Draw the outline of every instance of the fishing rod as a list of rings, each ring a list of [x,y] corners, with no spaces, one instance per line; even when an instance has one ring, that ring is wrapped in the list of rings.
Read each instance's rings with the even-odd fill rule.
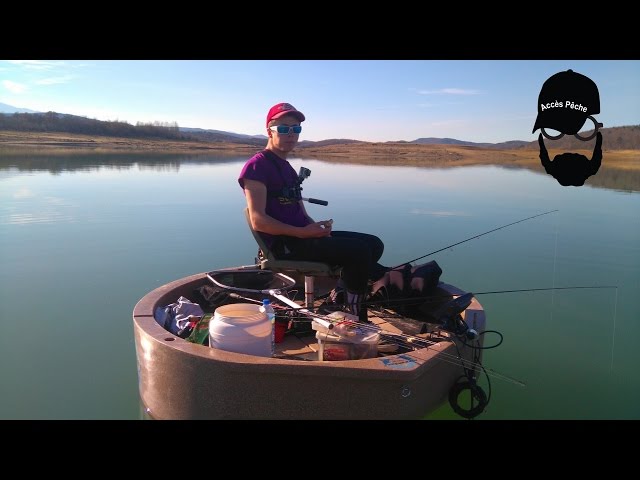
[[[369,301],[362,303],[375,308],[376,312],[375,316],[380,319],[402,317],[393,311],[385,313],[384,309],[391,308],[393,304],[400,304],[404,307],[409,306],[424,306],[430,303],[442,303],[443,298],[449,301],[433,310],[425,310],[421,313],[427,320],[415,320],[422,323],[425,329],[421,329],[419,333],[428,333],[425,327],[427,323],[438,326],[438,328],[453,334],[461,338],[463,344],[467,344],[465,340],[474,340],[487,333],[493,333],[500,336],[500,341],[491,346],[475,347],[484,350],[495,348],[502,343],[502,336],[499,332],[492,330],[479,332],[467,325],[457,316],[470,305],[474,296],[478,295],[543,291],[578,289],[604,289],[619,288],[616,286],[602,285],[600,286],[580,286],[515,289],[495,291],[476,292],[475,294],[470,292],[458,295],[447,294],[443,295]],[[383,335],[389,335],[397,340],[398,334],[387,332],[379,332],[379,326],[351,322],[363,330],[377,331]],[[416,339],[414,334],[405,335],[401,335],[411,339],[409,343],[422,342],[431,343],[427,340]],[[334,307],[345,307],[346,305],[335,304]],[[289,310],[285,307],[281,312]]]
[[[442,248],[422,256],[416,258],[407,262],[402,263],[396,266],[391,268],[391,270],[416,261],[426,257],[461,244],[474,239],[482,236],[496,231],[525,221],[551,213],[559,211],[557,208],[553,210],[534,215],[502,226],[474,236],[464,240]]]
[[[375,307],[384,308],[392,308],[395,306],[411,307],[442,303],[443,300],[449,300],[447,304],[442,306],[442,308],[447,306],[464,310],[472,297],[478,295],[531,292],[538,291],[570,290],[575,289],[616,289],[619,287],[612,285],[602,285],[600,286],[577,286],[515,289],[494,291],[474,292],[476,293],[469,292],[459,295],[445,294],[439,295],[419,296],[403,298],[367,300],[362,302],[363,306],[372,307],[377,311],[379,310]],[[307,317],[313,317],[319,319],[321,324],[325,322],[326,315],[321,314],[310,311],[299,306],[293,301],[287,298],[285,302],[279,292],[274,296],[290,306],[287,307],[279,306],[279,311],[284,314],[295,311],[302,313]],[[331,306],[340,311],[348,306],[346,303],[336,303]],[[375,315],[381,319],[388,318],[394,318],[394,314],[385,314],[381,312]],[[430,316],[444,315],[455,316],[452,312],[443,312],[436,312]],[[273,295],[274,291],[266,290],[259,292]],[[456,306],[456,301],[461,304]],[[422,320],[415,320],[419,322]]]
[[[403,333],[398,333],[385,330],[373,324],[367,324],[352,320],[338,320],[330,319],[334,326],[334,331],[339,331],[347,336],[354,335],[358,330],[362,333],[377,334],[382,338],[392,343],[410,350],[400,354],[418,362],[423,362],[424,358],[419,355],[410,353],[414,350],[439,346],[443,341],[447,341],[456,347],[457,355],[441,351],[435,353],[442,362],[461,367],[478,374],[483,372],[487,375],[523,387],[527,386],[524,382],[483,366],[478,360],[464,358],[460,353],[459,348],[453,337],[438,337],[439,341]],[[480,347],[469,344],[463,341],[462,344],[476,350],[481,350],[494,347]],[[476,334],[475,339],[486,333],[495,331],[490,330]]]
[[[278,313],[287,315],[290,320],[296,321],[300,318],[305,318],[306,321],[315,321],[328,330],[340,334],[352,335],[351,330],[358,330],[362,333],[378,334],[384,339],[399,346],[403,346],[410,351],[401,354],[418,362],[423,362],[424,358],[418,355],[409,353],[413,350],[438,346],[443,341],[447,341],[456,347],[458,354],[453,354],[442,351],[435,352],[439,359],[444,362],[452,365],[459,366],[475,374],[485,373],[486,375],[524,387],[526,385],[521,381],[495,371],[485,368],[479,361],[466,359],[461,354],[453,336],[439,337],[438,341],[403,333],[398,333],[385,330],[373,324],[367,324],[348,319],[346,315],[341,319],[333,318],[327,315],[316,313],[298,305],[292,300],[285,296],[280,290],[268,289],[255,289],[232,287],[232,292],[226,293],[229,297],[253,302],[257,304],[262,302],[236,292],[269,294],[273,296],[289,307],[274,304],[277,308]],[[476,350],[480,350],[485,348],[471,345],[463,341],[464,345]],[[472,340],[476,340],[479,336],[492,331],[485,331],[474,336]],[[463,301],[462,308],[471,301]],[[447,333],[455,335],[455,331]]]
[[[363,323],[343,312],[343,317],[319,314],[303,308],[287,297],[278,293],[271,293],[271,295],[293,308],[280,308],[280,313],[292,312],[297,317],[299,313],[309,317],[320,325],[340,335],[353,335],[355,331],[380,335],[389,338],[410,348],[432,346],[441,343],[427,338],[421,338],[408,334],[391,332],[383,330],[379,326],[372,323]],[[498,347],[502,341],[502,335],[494,330],[479,332],[463,323],[464,329],[456,321],[456,317],[470,305],[474,296],[471,292],[455,297],[432,314],[435,322],[440,325],[440,329],[444,330],[461,338],[464,345],[477,350],[483,350]],[[490,347],[480,347],[471,345],[466,342],[466,339],[472,341],[489,332],[498,333],[501,338],[500,342]],[[465,360],[459,355],[451,356],[456,365],[460,363],[464,364]],[[472,361],[473,366],[480,362]],[[238,298],[238,294],[230,294]],[[288,316],[293,320],[293,315]]]
[[[328,201],[312,198],[301,197],[301,200],[306,201],[310,203],[317,204],[321,205],[326,206],[328,205]]]
[[[601,286],[582,286],[560,287],[537,288],[506,290],[496,291],[476,292],[475,295],[480,295],[506,293],[513,293],[535,291],[563,290],[576,289],[607,289],[618,288],[618,286],[610,285],[605,285]]]
[[[444,298],[450,299],[446,304],[439,307],[431,314],[437,331],[429,332],[430,338],[384,330],[373,324],[366,324],[351,320],[346,315],[341,319],[332,318],[328,315],[313,312],[299,305],[284,295],[287,289],[234,287],[227,285],[212,272],[208,275],[213,283],[229,291],[230,298],[237,298],[259,302],[238,293],[256,293],[273,296],[286,306],[274,304],[279,312],[289,316],[291,321],[300,317],[313,321],[333,332],[354,329],[358,329],[364,333],[378,334],[391,343],[413,350],[434,347],[444,341],[449,341],[459,349],[458,342],[475,350],[483,350],[497,346],[503,341],[488,347],[476,343],[479,337],[489,333],[500,333],[492,330],[478,332],[471,328],[461,328],[458,314],[470,305],[473,295],[575,289],[595,289],[618,288],[614,286],[581,286],[516,289],[470,293],[424,297],[417,297],[393,300],[370,301],[366,304],[392,303],[426,303],[418,300],[438,301]],[[498,378],[522,386],[523,382],[486,368],[477,360],[466,359],[460,353],[456,355],[441,351],[436,353],[442,361],[455,365],[459,365],[475,374],[483,372],[488,376]],[[421,355],[407,353],[402,354],[421,362]],[[288,277],[280,274],[282,280],[293,281]],[[446,332],[445,336],[438,332]]]
[[[387,306],[395,304],[400,304],[406,306],[412,306],[431,303],[438,303],[445,299],[450,299],[459,295],[445,294],[441,294],[421,296],[414,296],[402,298],[390,299],[379,299],[362,301],[362,305],[370,306],[374,307],[379,306]],[[517,289],[493,291],[476,292],[472,295],[486,295],[491,294],[514,293],[542,291],[581,289],[609,289],[618,288],[618,286],[612,285],[598,285],[594,286],[576,286],[556,287]],[[343,308],[348,305],[345,303],[336,303],[331,306],[338,308]]]

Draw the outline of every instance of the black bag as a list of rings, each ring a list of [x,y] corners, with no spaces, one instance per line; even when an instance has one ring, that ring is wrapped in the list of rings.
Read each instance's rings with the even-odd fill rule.
[[[435,260],[414,267],[409,263],[397,267],[388,271],[377,281],[371,286],[370,302],[390,309],[402,315],[416,319],[424,319],[425,315],[420,310],[421,305],[429,300],[425,298],[436,293],[442,270]]]

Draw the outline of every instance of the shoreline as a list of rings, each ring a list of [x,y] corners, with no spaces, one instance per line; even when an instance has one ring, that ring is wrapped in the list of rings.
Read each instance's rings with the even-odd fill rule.
[[[538,150],[523,148],[510,150],[438,144],[432,145],[401,143],[350,143],[321,146],[297,147],[289,158],[316,159],[334,163],[351,163],[358,164],[439,167],[490,165],[532,168],[542,170]],[[166,140],[107,137],[61,133],[0,131],[0,156],[45,155],[67,155],[93,153],[162,154],[213,155],[250,157],[265,146],[224,142],[208,142],[177,140]],[[603,167],[628,171],[640,171],[640,150],[607,150],[603,151]],[[550,158],[564,152],[549,148]],[[593,154],[590,150],[576,151],[588,157]]]

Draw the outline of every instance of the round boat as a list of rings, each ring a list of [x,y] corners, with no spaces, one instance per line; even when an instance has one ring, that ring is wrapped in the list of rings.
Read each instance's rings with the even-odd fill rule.
[[[149,292],[134,306],[133,317],[140,397],[145,416],[154,419],[419,419],[443,404],[452,393],[459,394],[461,379],[468,377],[470,365],[476,365],[480,358],[482,335],[475,339],[473,348],[470,341],[459,341],[454,334],[435,328],[423,333],[402,331],[402,322],[389,323],[385,318],[372,318],[381,333],[402,338],[418,346],[392,353],[379,352],[376,357],[353,360],[331,361],[320,360],[316,331],[287,334],[272,358],[227,351],[190,342],[169,332],[156,321],[154,314],[159,307],[164,307],[182,297],[190,298],[195,290],[211,283],[207,271],[174,281]],[[475,298],[459,315],[467,326],[477,333],[485,329],[485,314],[481,305]],[[454,298],[466,292],[440,281],[437,288],[439,293]]]

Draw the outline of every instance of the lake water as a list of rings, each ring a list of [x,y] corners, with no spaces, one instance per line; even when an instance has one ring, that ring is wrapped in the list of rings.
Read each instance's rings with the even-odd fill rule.
[[[334,228],[366,231],[379,235],[387,246],[381,262],[391,267],[506,224],[550,210],[558,211],[490,233],[419,261],[436,260],[443,270],[442,280],[475,293],[487,312],[488,327],[501,332],[505,339],[500,347],[484,352],[484,366],[522,382],[526,387],[492,377],[490,405],[480,419],[640,419],[640,350],[636,345],[640,330],[640,193],[599,187],[563,187],[544,172],[486,166],[442,169],[356,165],[292,159],[293,168],[307,167],[313,172],[303,185],[304,195],[329,201],[329,206],[306,205],[315,220],[334,218]],[[198,272],[252,263],[257,249],[242,212],[246,202],[236,180],[245,158],[218,158],[209,156],[77,155],[70,157],[0,157],[0,348],[0,419],[141,419],[132,319],[133,307],[142,296],[160,285]],[[614,286],[618,288],[549,290],[513,293],[481,293],[510,290],[579,286]],[[458,419],[446,404],[427,419]]]

